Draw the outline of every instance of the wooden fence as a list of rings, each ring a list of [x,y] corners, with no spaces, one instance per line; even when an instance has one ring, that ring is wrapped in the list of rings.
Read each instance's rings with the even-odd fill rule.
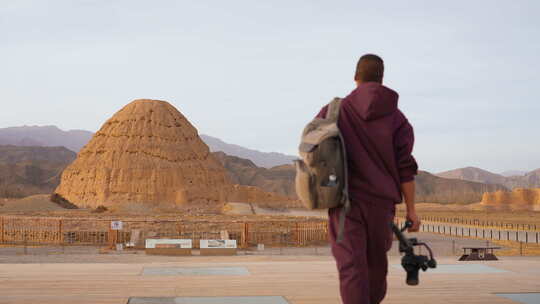
[[[2,216],[0,220],[0,244],[55,245],[92,245],[103,246],[115,243],[127,243],[134,242],[133,236],[137,234],[136,247],[143,247],[145,238],[179,238],[192,239],[194,248],[198,248],[200,239],[219,239],[223,231],[227,231],[230,239],[235,239],[240,247],[254,246],[261,243],[267,246],[305,246],[326,243],[327,239],[328,229],[326,220],[278,221],[239,222],[235,221],[225,222],[199,221],[149,220],[134,220],[122,221],[122,230],[111,230],[111,220],[85,219],[48,218],[13,216]]]

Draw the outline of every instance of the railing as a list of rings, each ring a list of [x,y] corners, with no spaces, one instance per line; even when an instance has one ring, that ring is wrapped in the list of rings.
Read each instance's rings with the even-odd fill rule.
[[[508,241],[528,243],[534,243],[538,244],[540,241],[540,232],[534,231],[511,229],[499,228],[496,226],[475,226],[466,224],[462,224],[458,222],[445,222],[429,221],[424,218],[420,228],[420,232],[426,232],[439,234],[443,234],[451,236],[474,238],[489,240]],[[402,226],[405,222],[405,218],[397,218],[396,221],[398,225]]]
[[[426,221],[444,223],[450,223],[470,226],[487,227],[494,227],[504,229],[520,230],[539,231],[540,225],[535,224],[531,223],[516,223],[500,221],[488,220],[475,219],[471,219],[456,217],[447,217],[427,216],[423,216],[421,220]]]

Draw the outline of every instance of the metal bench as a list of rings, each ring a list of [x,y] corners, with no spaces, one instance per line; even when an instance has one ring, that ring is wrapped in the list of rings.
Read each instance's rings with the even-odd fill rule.
[[[499,249],[501,249],[501,247],[464,247],[463,250],[464,251],[462,256],[460,257],[459,261],[469,261],[490,260],[498,260],[494,253],[494,250]]]

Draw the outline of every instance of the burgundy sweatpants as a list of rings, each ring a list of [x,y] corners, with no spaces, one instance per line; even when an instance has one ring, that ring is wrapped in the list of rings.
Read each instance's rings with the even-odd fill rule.
[[[339,274],[341,298],[344,304],[378,304],[384,299],[386,292],[386,279],[388,267],[387,253],[392,245],[392,232],[390,226],[395,214],[395,207],[392,202],[376,203],[370,203],[358,201],[351,201],[352,207],[345,221],[344,237],[341,243],[336,242],[339,224],[340,208],[329,209],[329,234],[332,252],[335,258]]]

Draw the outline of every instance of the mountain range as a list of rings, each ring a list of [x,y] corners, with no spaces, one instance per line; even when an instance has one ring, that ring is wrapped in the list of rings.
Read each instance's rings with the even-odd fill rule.
[[[25,126],[0,129],[0,154],[0,196],[22,196],[37,193],[49,193],[57,183],[59,174],[75,157],[75,152],[79,151],[92,136],[93,132],[78,130],[64,131],[54,126]],[[483,193],[499,190],[507,190],[519,187],[528,188],[540,187],[540,169],[519,175],[520,172],[509,172],[504,175],[493,173],[476,167],[466,167],[436,174],[420,171],[417,177],[417,202],[460,203],[480,202]],[[295,197],[294,182],[295,170],[291,163],[296,157],[279,153],[262,152],[226,143],[214,137],[204,135],[200,136],[210,148],[214,155],[223,165],[234,183],[261,188],[266,191],[277,193],[290,197]],[[44,148],[38,146],[65,146]],[[29,146],[24,148],[15,146]]]
[[[0,145],[33,146],[62,146],[67,148],[72,151],[77,152],[90,140],[93,135],[93,132],[82,130],[74,130],[64,131],[55,126],[22,126],[16,127],[0,128]]]
[[[89,131],[77,130],[64,131],[55,126],[22,126],[18,127],[0,128],[0,145],[33,146],[63,146],[75,152],[77,152],[90,140],[94,133]],[[233,144],[227,143],[217,138],[206,135],[200,135],[201,139],[207,144],[212,152],[222,151],[229,155],[234,155],[252,160],[256,166],[268,168],[285,164],[290,164],[298,157],[275,152],[263,152]]]
[[[514,176],[522,176],[528,173],[528,171],[514,170],[508,170],[510,171],[505,171],[500,173],[500,175],[507,177]]]
[[[60,182],[60,176],[65,167],[75,159],[76,155],[74,152],[64,147],[24,147],[9,145],[0,145],[0,197],[13,197],[17,198],[37,194],[50,194]]]
[[[267,168],[270,168],[281,165],[290,164],[299,157],[275,152],[262,152],[237,145],[227,143],[217,138],[206,135],[201,135],[201,139],[207,144],[212,152],[216,152],[221,151],[227,154],[251,160],[256,166]]]
[[[291,197],[296,198],[294,179],[295,179],[295,169],[293,165],[283,165],[271,168],[265,168],[257,167],[252,161],[234,156],[229,156],[222,152],[215,152],[214,155],[223,165],[234,182],[242,185],[255,186],[269,192],[274,192]],[[450,179],[439,177],[424,171],[419,171],[416,181],[416,201],[419,202],[448,204],[449,203],[459,203],[463,204],[481,202],[483,193],[488,192],[493,192],[499,190],[506,190],[505,186],[494,184],[489,184],[477,182],[454,179]]]
[[[522,175],[517,175],[505,176],[501,174],[497,174],[475,167],[466,167],[439,173],[435,175],[443,178],[456,179],[491,184],[497,184],[502,185],[509,189],[520,188],[540,188],[540,169],[533,170]]]

